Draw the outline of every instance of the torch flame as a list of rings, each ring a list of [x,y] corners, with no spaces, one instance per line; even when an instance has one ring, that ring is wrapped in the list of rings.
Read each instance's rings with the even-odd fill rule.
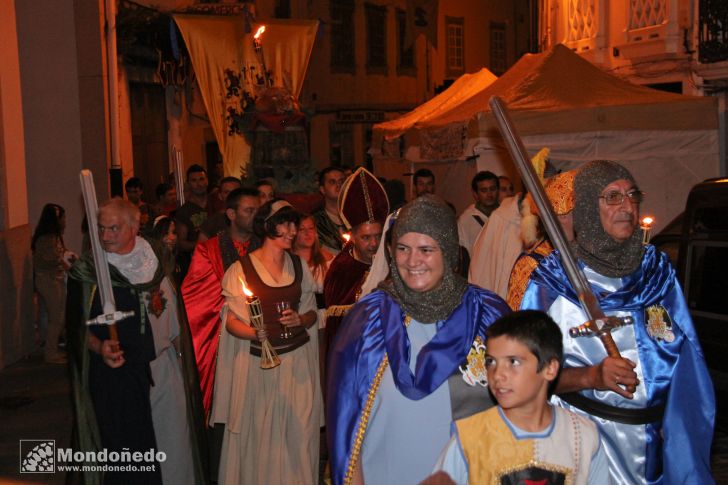
[[[241,281],[242,289],[243,293],[248,297],[252,297],[253,295],[252,291],[249,290],[246,286],[241,276],[239,279],[240,283]]]
[[[344,241],[348,243],[350,241],[351,237],[352,236],[348,233],[344,233],[343,235],[342,233],[342,239],[343,237]]]
[[[654,221],[654,218],[650,216],[645,216],[641,221],[641,225],[645,226],[649,226],[648,227],[652,225]]]
[[[259,39],[261,35],[265,32],[266,28],[265,25],[261,25],[256,32],[254,36],[254,39]]]

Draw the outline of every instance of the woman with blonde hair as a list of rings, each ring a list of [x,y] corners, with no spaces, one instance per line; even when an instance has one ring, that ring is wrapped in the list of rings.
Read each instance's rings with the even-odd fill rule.
[[[316,291],[317,307],[319,314],[319,328],[322,329],[325,324],[325,319],[322,318],[325,311],[325,306],[323,300],[323,283],[334,255],[327,251],[322,247],[318,238],[316,223],[312,215],[301,215],[301,220],[298,227],[298,233],[293,246],[292,252],[300,257],[307,263],[316,284]]]

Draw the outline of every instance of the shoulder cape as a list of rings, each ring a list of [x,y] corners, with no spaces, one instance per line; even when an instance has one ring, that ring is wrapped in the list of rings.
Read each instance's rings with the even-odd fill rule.
[[[661,467],[664,483],[713,483],[710,472],[710,451],[715,413],[715,398],[712,383],[682,290],[667,256],[651,245],[647,245],[639,270],[626,277],[622,288],[610,293],[591,285],[604,312],[627,311],[633,316],[635,336],[637,340],[645,379],[649,392],[647,405],[666,404],[662,423],[656,423],[657,430],[664,438],[664,443],[649,442],[647,452],[647,475],[659,475]],[[577,296],[562,266],[558,250],[545,258],[533,273],[521,306],[522,309],[539,309],[547,311],[560,295],[579,306]],[[645,314],[646,308],[655,305],[664,306],[674,325],[675,342],[662,342],[648,334]]]
[[[420,351],[414,376],[409,370],[408,364],[410,349],[401,309],[391,297],[382,291],[375,291],[356,304],[345,318],[329,356],[330,360],[327,399],[327,428],[331,459],[332,481],[337,485],[348,483],[359,456],[370,411],[385,367],[390,364],[397,389],[411,399],[417,400],[427,396],[446,381],[466,358],[476,337],[485,340],[485,329],[498,318],[510,311],[505,302],[492,292],[469,285],[460,304],[440,327],[435,337]]]
[[[68,351],[74,416],[74,450],[83,451],[97,451],[101,449],[101,439],[88,386],[89,354],[87,346],[88,328],[86,324],[97,286],[95,269],[92,254],[88,251],[74,265],[69,273],[66,313],[67,336],[69,345]],[[187,403],[187,407],[193,457],[195,461],[195,481],[199,484],[206,483],[208,465],[207,460],[208,456],[201,395],[190,332],[180,293],[176,291],[180,330],[179,343],[182,354],[182,367]],[[174,270],[173,259],[164,257],[159,245],[152,244],[159,261],[157,272],[150,282],[139,285],[132,284],[112,265],[108,265],[113,287],[127,288],[137,291],[146,291],[158,285],[166,276],[174,283],[173,274]],[[88,485],[101,485],[103,478],[102,473],[85,471],[82,480]]]

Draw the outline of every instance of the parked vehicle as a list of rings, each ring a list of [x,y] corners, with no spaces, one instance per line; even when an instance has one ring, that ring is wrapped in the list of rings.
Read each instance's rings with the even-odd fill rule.
[[[673,258],[677,271],[715,387],[719,417],[719,427],[728,428],[728,177],[708,180],[695,186],[690,192],[683,215],[652,240],[655,245]]]

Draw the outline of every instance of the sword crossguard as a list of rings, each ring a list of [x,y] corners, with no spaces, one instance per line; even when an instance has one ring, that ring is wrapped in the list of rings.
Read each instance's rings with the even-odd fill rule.
[[[98,315],[97,317],[87,320],[86,325],[112,325],[117,322],[133,316],[134,316],[135,312],[133,311],[120,311],[118,310],[114,312]]]
[[[635,320],[630,316],[621,317],[611,316],[588,321],[581,325],[569,329],[569,334],[572,338],[598,336],[609,333],[614,329],[620,327],[633,324]]]

